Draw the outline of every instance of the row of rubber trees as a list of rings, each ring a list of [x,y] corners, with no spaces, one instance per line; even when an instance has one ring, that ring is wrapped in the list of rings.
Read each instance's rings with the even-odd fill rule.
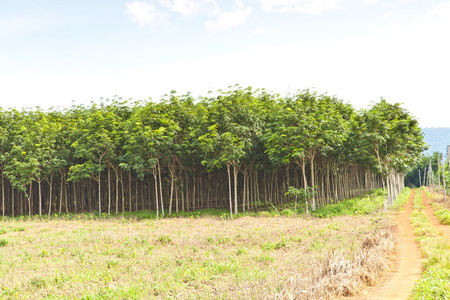
[[[437,156],[437,161],[438,169],[435,175],[433,172],[431,159],[429,162],[428,167],[425,167],[423,171],[423,176],[421,175],[421,171],[419,168],[419,178],[420,186],[428,186],[430,191],[433,189],[433,191],[436,191],[436,185],[440,195],[441,190],[444,196],[444,201],[446,201],[446,183],[450,178],[445,178],[450,176],[449,171],[450,169],[450,158],[448,161],[448,167],[446,171],[446,164],[444,159],[444,155],[442,152],[441,155]],[[441,187],[441,179],[442,181],[442,190]]]

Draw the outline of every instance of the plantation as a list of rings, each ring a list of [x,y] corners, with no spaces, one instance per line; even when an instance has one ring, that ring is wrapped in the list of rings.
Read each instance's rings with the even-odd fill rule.
[[[383,99],[366,110],[358,110],[336,98],[304,90],[283,97],[275,93],[237,86],[195,99],[190,95],[166,94],[159,102],[107,100],[87,106],[80,105],[65,109],[14,109],[0,110],[0,163],[1,185],[0,261],[1,299],[258,299],[320,299],[359,295],[369,286],[375,286],[388,271],[398,267],[392,263],[403,237],[390,227],[393,216],[408,200],[412,192],[404,186],[404,175],[423,159],[420,155],[426,147],[417,120],[398,104],[391,104]]]
[[[119,99],[107,100],[97,104],[45,111],[38,108],[19,111],[14,109],[0,110],[0,164],[2,203],[2,216],[84,212],[113,213],[149,210],[156,211],[156,217],[209,208],[228,208],[230,217],[240,211],[254,210],[263,205],[280,205],[293,202],[311,210],[383,187],[387,192],[384,206],[390,206],[403,188],[403,175],[417,162],[424,147],[423,136],[416,120],[398,104],[390,104],[383,100],[366,110],[357,111],[337,98],[305,90],[283,97],[277,94],[236,86],[228,90],[195,99],[190,95],[177,95],[174,91],[157,102],[147,101],[126,102]]]

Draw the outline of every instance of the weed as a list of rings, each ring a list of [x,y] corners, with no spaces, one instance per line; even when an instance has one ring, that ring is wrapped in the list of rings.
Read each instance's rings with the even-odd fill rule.
[[[262,262],[261,263],[267,264],[274,261],[275,259],[272,257],[268,255],[259,255],[261,256],[257,256],[253,258],[258,262]]]
[[[106,265],[108,269],[110,269],[116,267],[118,265],[118,261],[112,260],[108,260],[107,262],[106,260]]]
[[[308,249],[314,251],[319,251],[323,249],[324,248],[324,244],[319,241],[316,240],[314,241],[309,245]]]
[[[262,245],[263,250],[265,251],[278,250],[282,248],[287,246],[287,242],[284,238],[279,241],[274,243],[270,242],[268,242]]]
[[[162,235],[158,237],[158,242],[162,244],[162,245],[166,245],[172,243],[172,238],[171,240],[170,236],[166,235]]]
[[[236,254],[239,255],[245,254],[247,251],[245,248],[239,248],[238,250],[237,248]]]
[[[30,281],[30,285],[37,289],[38,289],[42,288],[46,286],[46,282],[45,279],[39,278],[34,278]]]
[[[43,248],[39,255],[39,257],[43,258],[48,256],[48,252],[45,250]]]
[[[3,247],[7,245],[8,244],[8,240],[3,238],[4,239],[0,239],[0,247]]]

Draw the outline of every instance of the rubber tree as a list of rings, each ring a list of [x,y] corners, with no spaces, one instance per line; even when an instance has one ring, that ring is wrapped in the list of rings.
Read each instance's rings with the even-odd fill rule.
[[[227,91],[219,91],[218,97],[206,99],[204,105],[207,109],[203,122],[204,134],[200,135],[198,139],[203,146],[203,150],[205,154],[205,158],[202,163],[208,166],[209,169],[219,168],[226,166],[228,176],[230,208],[230,217],[233,213],[232,194],[232,181],[234,186],[234,213],[237,214],[238,210],[238,175],[242,161],[246,154],[252,147],[255,140],[255,136],[262,131],[257,113],[258,105],[251,88],[244,89],[236,85],[234,88]],[[233,180],[231,180],[231,168],[233,171]]]
[[[163,183],[161,179],[161,159],[166,153],[174,141],[174,137],[179,130],[178,124],[161,111],[161,106],[149,101],[136,110],[127,122],[125,126],[125,135],[124,148],[126,151],[125,159],[127,164],[133,169],[142,181],[147,174],[152,174],[155,181],[155,203],[157,214],[159,218],[159,205],[161,205],[161,211],[164,218],[164,205],[162,189]]]
[[[5,217],[5,212],[6,208],[5,206],[6,202],[5,195],[5,167],[10,157],[12,146],[11,140],[12,134],[12,128],[14,120],[11,114],[11,111],[4,111],[0,106],[0,162],[1,182],[2,189],[1,191],[2,199],[1,201],[2,217]]]
[[[113,131],[112,127],[114,120],[113,112],[106,110],[103,102],[99,106],[94,104],[87,110],[81,110],[82,114],[78,116],[77,124],[80,132],[78,138],[71,144],[75,151],[75,156],[83,161],[70,167],[69,180],[76,181],[88,178],[92,178],[98,182],[98,213],[102,214],[102,200],[101,185],[102,179],[101,174],[106,169],[108,160],[113,155],[114,143]],[[108,210],[110,213],[110,206]]]
[[[383,178],[383,184],[386,196],[385,201],[385,207],[392,204],[394,192],[391,185],[392,176],[396,175],[396,173],[404,172],[412,165],[418,162],[420,155],[425,148],[425,144],[423,140],[423,134],[418,125],[418,121],[406,110],[399,103],[393,104],[388,103],[384,98],[378,103],[374,104],[370,109],[361,111],[357,119],[357,128],[353,128],[358,132],[359,149],[363,152],[366,157],[366,161],[371,161],[371,166],[373,170]]]
[[[195,151],[192,145],[191,132],[195,123],[196,125],[197,116],[194,105],[194,99],[190,93],[183,95],[177,95],[176,91],[171,91],[170,95],[166,95],[161,101],[163,108],[163,112],[165,116],[175,122],[178,128],[174,133],[173,139],[169,142],[165,144],[165,149],[161,149],[166,153],[163,157],[163,164],[167,166],[170,178],[169,217],[172,213],[172,211],[175,185],[179,183],[176,182],[178,169],[183,170],[183,162],[190,161],[189,165],[192,167],[192,155]],[[178,214],[178,205],[176,209]]]
[[[32,193],[32,182],[39,170],[40,165],[33,152],[26,148],[33,134],[32,129],[27,127],[27,111],[18,112],[17,110],[13,110],[12,113],[15,121],[10,130],[12,147],[10,153],[9,151],[7,162],[4,168],[5,175],[11,184],[13,188],[26,194],[27,200],[29,217],[32,213],[31,197]],[[12,214],[14,217],[14,198],[12,198]]]

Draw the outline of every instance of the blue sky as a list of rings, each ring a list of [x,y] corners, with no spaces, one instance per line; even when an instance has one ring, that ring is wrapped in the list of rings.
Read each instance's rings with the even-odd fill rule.
[[[422,126],[450,126],[445,107],[450,108],[449,84],[450,80],[450,1],[416,0],[201,0],[84,1],[26,1],[0,0],[0,106],[29,107],[71,106],[73,102],[86,103],[117,95],[125,99],[157,99],[174,89],[181,94],[191,91],[195,95],[206,95],[207,91],[221,89],[234,84],[264,88],[281,94],[307,88],[337,96],[359,108],[365,108],[382,97],[391,102],[400,102],[420,120]]]

